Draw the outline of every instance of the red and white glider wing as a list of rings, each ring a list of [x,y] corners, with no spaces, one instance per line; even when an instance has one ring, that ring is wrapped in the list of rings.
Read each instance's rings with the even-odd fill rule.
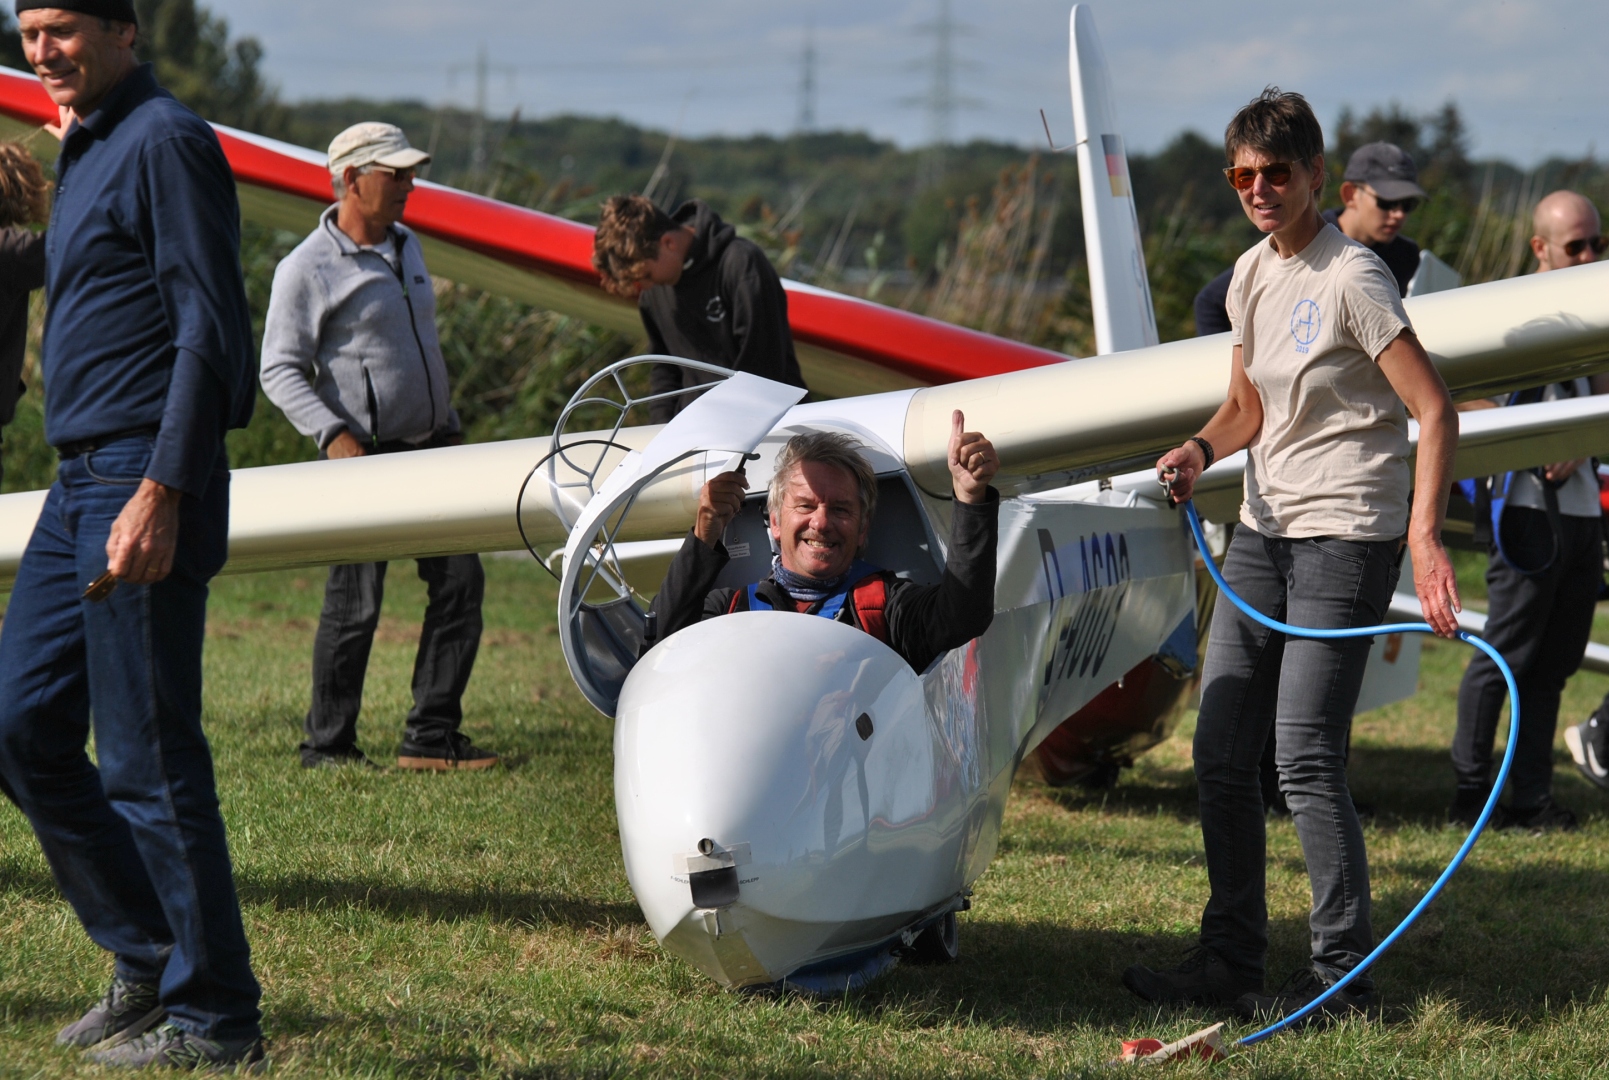
[[[424,238],[427,262],[438,275],[629,334],[642,333],[634,305],[604,293],[591,265],[592,227],[429,182],[420,182],[410,201],[405,221]],[[1063,361],[1067,356],[791,281],[788,289],[790,321],[807,383],[822,396],[842,397],[1006,373]],[[300,233],[309,232],[332,196],[323,153],[214,125],[237,179],[243,214],[251,221]],[[35,76],[0,67],[0,134],[16,134],[56,119],[56,110]]]

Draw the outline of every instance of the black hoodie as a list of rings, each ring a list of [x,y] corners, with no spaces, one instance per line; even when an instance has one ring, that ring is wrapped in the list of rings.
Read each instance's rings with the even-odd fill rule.
[[[702,200],[690,200],[677,209],[672,218],[678,226],[692,225],[694,237],[681,278],[675,286],[651,286],[640,295],[639,308],[652,352],[705,361],[791,385],[804,387],[787,319],[787,300],[778,275],[758,246],[737,236],[735,228],[724,223]],[[651,387],[657,393],[708,382],[693,372],[663,364],[652,371]],[[652,422],[666,423],[690,398],[659,402],[652,407]]]

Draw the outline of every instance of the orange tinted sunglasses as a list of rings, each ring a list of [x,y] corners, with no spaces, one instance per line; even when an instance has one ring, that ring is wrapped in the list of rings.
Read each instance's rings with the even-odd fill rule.
[[[1256,175],[1261,173],[1272,186],[1282,187],[1290,181],[1294,166],[1289,162],[1272,162],[1259,167],[1227,167],[1223,171],[1230,185],[1238,191],[1247,190],[1253,185]]]

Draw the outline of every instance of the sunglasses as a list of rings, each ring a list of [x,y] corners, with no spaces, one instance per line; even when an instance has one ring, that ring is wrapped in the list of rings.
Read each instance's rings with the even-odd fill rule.
[[[1290,181],[1294,166],[1291,162],[1273,162],[1257,167],[1230,167],[1223,170],[1225,177],[1236,191],[1245,191],[1252,186],[1258,174],[1262,174],[1269,183],[1276,187],[1282,187]]]
[[[409,181],[416,178],[416,167],[400,168],[393,168],[377,165],[372,166],[373,171],[388,174],[395,180],[399,182]]]
[[[1416,197],[1408,197],[1400,199],[1383,199],[1375,196],[1376,206],[1383,212],[1389,213],[1400,209],[1405,214],[1414,212],[1420,204],[1420,200]]]
[[[1597,235],[1592,237],[1573,240],[1561,245],[1567,256],[1571,258],[1579,257],[1583,251],[1589,247],[1595,255],[1602,255],[1609,247],[1609,238],[1602,235]]]

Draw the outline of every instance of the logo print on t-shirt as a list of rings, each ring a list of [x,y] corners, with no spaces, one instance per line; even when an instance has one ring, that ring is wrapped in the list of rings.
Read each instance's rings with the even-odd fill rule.
[[[722,299],[718,294],[710,298],[706,305],[705,314],[706,320],[715,323],[721,322],[727,313]]]
[[[1316,303],[1307,299],[1298,302],[1293,312],[1290,326],[1291,332],[1296,341],[1296,351],[1300,354],[1307,354],[1309,347],[1317,338],[1322,325],[1322,316]]]

